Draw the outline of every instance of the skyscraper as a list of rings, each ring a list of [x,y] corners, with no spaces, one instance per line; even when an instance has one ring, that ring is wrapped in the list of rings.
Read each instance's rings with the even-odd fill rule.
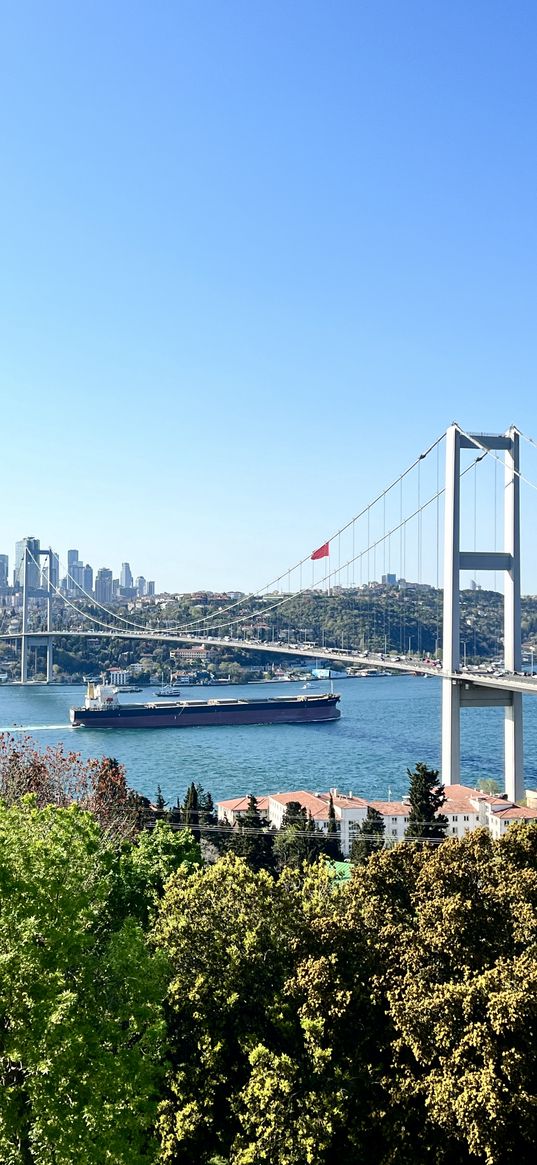
[[[76,584],[76,567],[79,561],[79,554],[78,549],[69,549],[67,553],[67,588],[68,592],[72,592],[77,589]]]
[[[70,581],[70,586],[71,592],[80,597],[81,590],[83,586],[84,564],[80,559],[75,562],[74,561],[69,569]]]
[[[135,581],[135,586],[137,594],[140,597],[144,596],[146,592],[146,579],[142,576],[138,576]]]
[[[107,568],[100,568],[97,572],[95,583],[95,597],[99,603],[110,603],[112,599],[112,586],[113,578],[112,571]]]
[[[133,584],[133,578],[129,563],[127,562],[122,563],[120,578],[120,586],[123,588],[132,588]]]
[[[39,559],[40,547],[40,540],[32,536],[28,536],[15,543],[14,587],[23,587],[25,550],[28,550],[26,570],[26,580],[28,588],[39,589],[41,571]]]
[[[90,595],[93,593],[93,570],[90,564],[86,564],[84,568],[83,575],[83,588],[86,593]]]
[[[9,568],[9,562],[8,555],[0,554],[0,588],[5,588],[8,586]]]
[[[59,559],[59,555],[53,551],[51,561],[51,584],[55,587],[59,587],[59,578],[60,572]]]
[[[146,590],[146,594],[149,596],[155,596],[155,582],[152,580],[148,580]]]

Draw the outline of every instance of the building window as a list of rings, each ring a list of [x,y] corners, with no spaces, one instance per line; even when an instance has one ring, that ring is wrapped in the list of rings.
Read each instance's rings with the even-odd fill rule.
[[[397,837],[397,829],[392,829],[392,835],[393,837]]]
[[[404,816],[403,820],[405,824],[409,822],[409,817]]]
[[[397,824],[397,817],[392,817],[392,824]]]
[[[455,835],[459,834],[458,833],[458,828],[457,826],[453,826],[452,829],[452,833]]]
[[[463,818],[464,821],[467,822],[470,820],[469,815],[465,815]]]
[[[458,817],[457,815],[453,815],[452,820],[454,822],[458,822]]]

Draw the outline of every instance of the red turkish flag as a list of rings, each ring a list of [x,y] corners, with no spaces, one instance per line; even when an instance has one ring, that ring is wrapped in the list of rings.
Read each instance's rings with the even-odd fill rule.
[[[329,556],[329,542],[326,542],[311,554],[311,560],[315,561],[316,560]]]

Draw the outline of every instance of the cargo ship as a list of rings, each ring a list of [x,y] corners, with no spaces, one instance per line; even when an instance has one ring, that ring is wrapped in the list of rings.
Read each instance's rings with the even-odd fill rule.
[[[341,714],[338,706],[340,695],[331,694],[285,696],[262,699],[229,698],[194,701],[181,700],[163,703],[158,702],[121,704],[114,689],[106,685],[89,683],[83,707],[70,708],[70,724],[75,727],[102,728],[143,728],[174,727],[179,728],[215,726],[316,723],[337,720]]]

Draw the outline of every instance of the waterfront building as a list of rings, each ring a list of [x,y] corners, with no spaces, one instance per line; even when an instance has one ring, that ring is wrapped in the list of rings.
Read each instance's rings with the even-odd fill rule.
[[[232,826],[248,811],[249,797],[245,796],[224,801],[218,802],[218,820]],[[267,819],[268,809],[268,797],[260,797],[256,799],[258,812],[262,818]]]
[[[26,579],[28,588],[40,589],[41,571],[39,559],[40,551],[40,540],[31,535],[16,542],[15,551],[14,587],[23,587],[24,563],[25,550],[29,550],[26,569]]]
[[[113,686],[120,687],[128,686],[129,681],[129,670],[118,667],[110,667],[110,682]]]
[[[326,792],[313,793],[303,790],[271,795],[266,798],[259,798],[258,803],[267,801],[266,816],[269,823],[275,830],[281,828],[287,805],[291,802],[298,802],[313,819],[317,827],[326,832],[328,826],[330,797],[332,801],[344,856],[349,856],[355,833],[366,819],[368,806],[375,809],[384,820],[384,843],[388,845],[403,841],[410,817],[410,804],[408,796],[399,801],[372,801],[353,795],[351,790],[348,795],[340,793],[336,787]],[[459,838],[481,826],[488,829],[494,839],[500,837],[513,821],[531,822],[537,820],[537,807],[521,806],[502,795],[488,795],[479,790],[458,784],[445,786],[445,801],[438,813],[447,818],[446,838],[455,837]],[[233,825],[237,814],[236,805],[240,805],[244,799],[238,798],[217,803],[218,820]]]
[[[100,568],[97,572],[95,583],[95,597],[98,602],[103,603],[111,603],[113,595],[113,580],[112,571],[107,568]]]

